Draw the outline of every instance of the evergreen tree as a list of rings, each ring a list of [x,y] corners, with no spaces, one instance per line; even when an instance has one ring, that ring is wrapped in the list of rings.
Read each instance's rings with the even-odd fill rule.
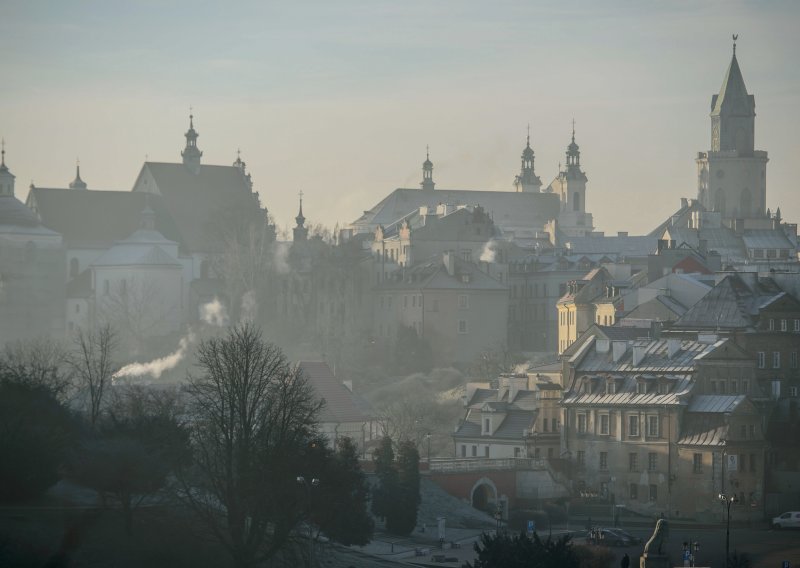
[[[397,488],[391,513],[387,517],[387,530],[395,534],[406,535],[411,533],[416,525],[418,509],[421,500],[420,493],[419,454],[415,444],[410,441],[403,441],[399,447],[397,465]]]
[[[392,440],[386,435],[380,442],[374,453],[375,469],[378,480],[378,485],[373,489],[372,504],[371,508],[374,515],[381,518],[386,518],[390,516],[398,484],[397,472],[394,466],[394,453],[392,445]]]
[[[477,554],[477,558],[473,564],[466,562],[462,568],[527,568],[533,566],[540,568],[578,568],[580,562],[571,542],[571,538],[568,534],[556,539],[549,538],[543,542],[535,532],[532,539],[524,533],[514,535],[507,533],[492,534],[484,533],[481,537],[481,542],[474,545],[474,549]]]
[[[333,540],[347,546],[354,545],[363,546],[371,540],[373,529],[373,522],[367,511],[367,502],[369,495],[369,490],[358,460],[357,450],[350,438],[345,437],[338,441],[338,451],[329,458],[326,469],[321,475],[321,502],[314,516],[321,530]]]

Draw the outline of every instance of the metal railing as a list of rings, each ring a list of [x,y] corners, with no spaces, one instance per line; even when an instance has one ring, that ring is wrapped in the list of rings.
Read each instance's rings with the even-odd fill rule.
[[[546,460],[542,458],[433,458],[430,462],[429,471],[439,473],[459,473],[476,471],[499,470],[542,470],[547,469]]]

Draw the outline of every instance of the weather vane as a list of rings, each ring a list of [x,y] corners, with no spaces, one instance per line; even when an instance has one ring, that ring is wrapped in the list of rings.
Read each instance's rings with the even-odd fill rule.
[[[733,43],[733,54],[735,57],[736,51],[736,42],[738,39],[738,34],[734,34],[732,35]]]

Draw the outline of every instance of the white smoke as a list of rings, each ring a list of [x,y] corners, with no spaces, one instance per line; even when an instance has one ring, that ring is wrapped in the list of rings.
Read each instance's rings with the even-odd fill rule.
[[[288,274],[290,271],[290,267],[288,263],[288,257],[291,243],[287,242],[277,242],[273,244],[274,251],[274,255],[273,257],[275,270],[280,274]]]
[[[213,301],[200,306],[200,318],[205,322],[211,325],[218,326],[228,326],[229,318],[225,307],[216,296]]]
[[[183,360],[189,347],[195,340],[194,334],[190,332],[187,336],[181,338],[178,349],[172,353],[165,356],[146,363],[140,363],[138,362],[127,365],[115,373],[112,378],[117,379],[127,377],[137,377],[147,375],[157,379],[166,371],[173,369]]]
[[[496,257],[496,253],[494,249],[495,244],[495,240],[489,240],[484,246],[479,259],[481,262],[494,263]]]
[[[256,299],[256,295],[254,290],[249,290],[242,296],[241,305],[241,313],[240,318],[241,322],[251,322],[256,319],[258,311],[258,303]]]

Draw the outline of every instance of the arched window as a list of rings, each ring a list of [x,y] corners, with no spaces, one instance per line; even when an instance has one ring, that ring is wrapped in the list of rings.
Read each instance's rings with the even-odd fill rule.
[[[576,191],[573,196],[573,210],[576,211],[580,211],[580,194]]]
[[[714,206],[713,211],[725,213],[725,195],[724,191],[720,188],[718,188],[715,194]]]
[[[69,276],[72,278],[76,277],[79,273],[79,262],[77,258],[71,258],[70,263]]]
[[[740,197],[740,204],[739,208],[741,216],[745,218],[752,216],[752,197],[750,192],[748,188],[742,190]]]

